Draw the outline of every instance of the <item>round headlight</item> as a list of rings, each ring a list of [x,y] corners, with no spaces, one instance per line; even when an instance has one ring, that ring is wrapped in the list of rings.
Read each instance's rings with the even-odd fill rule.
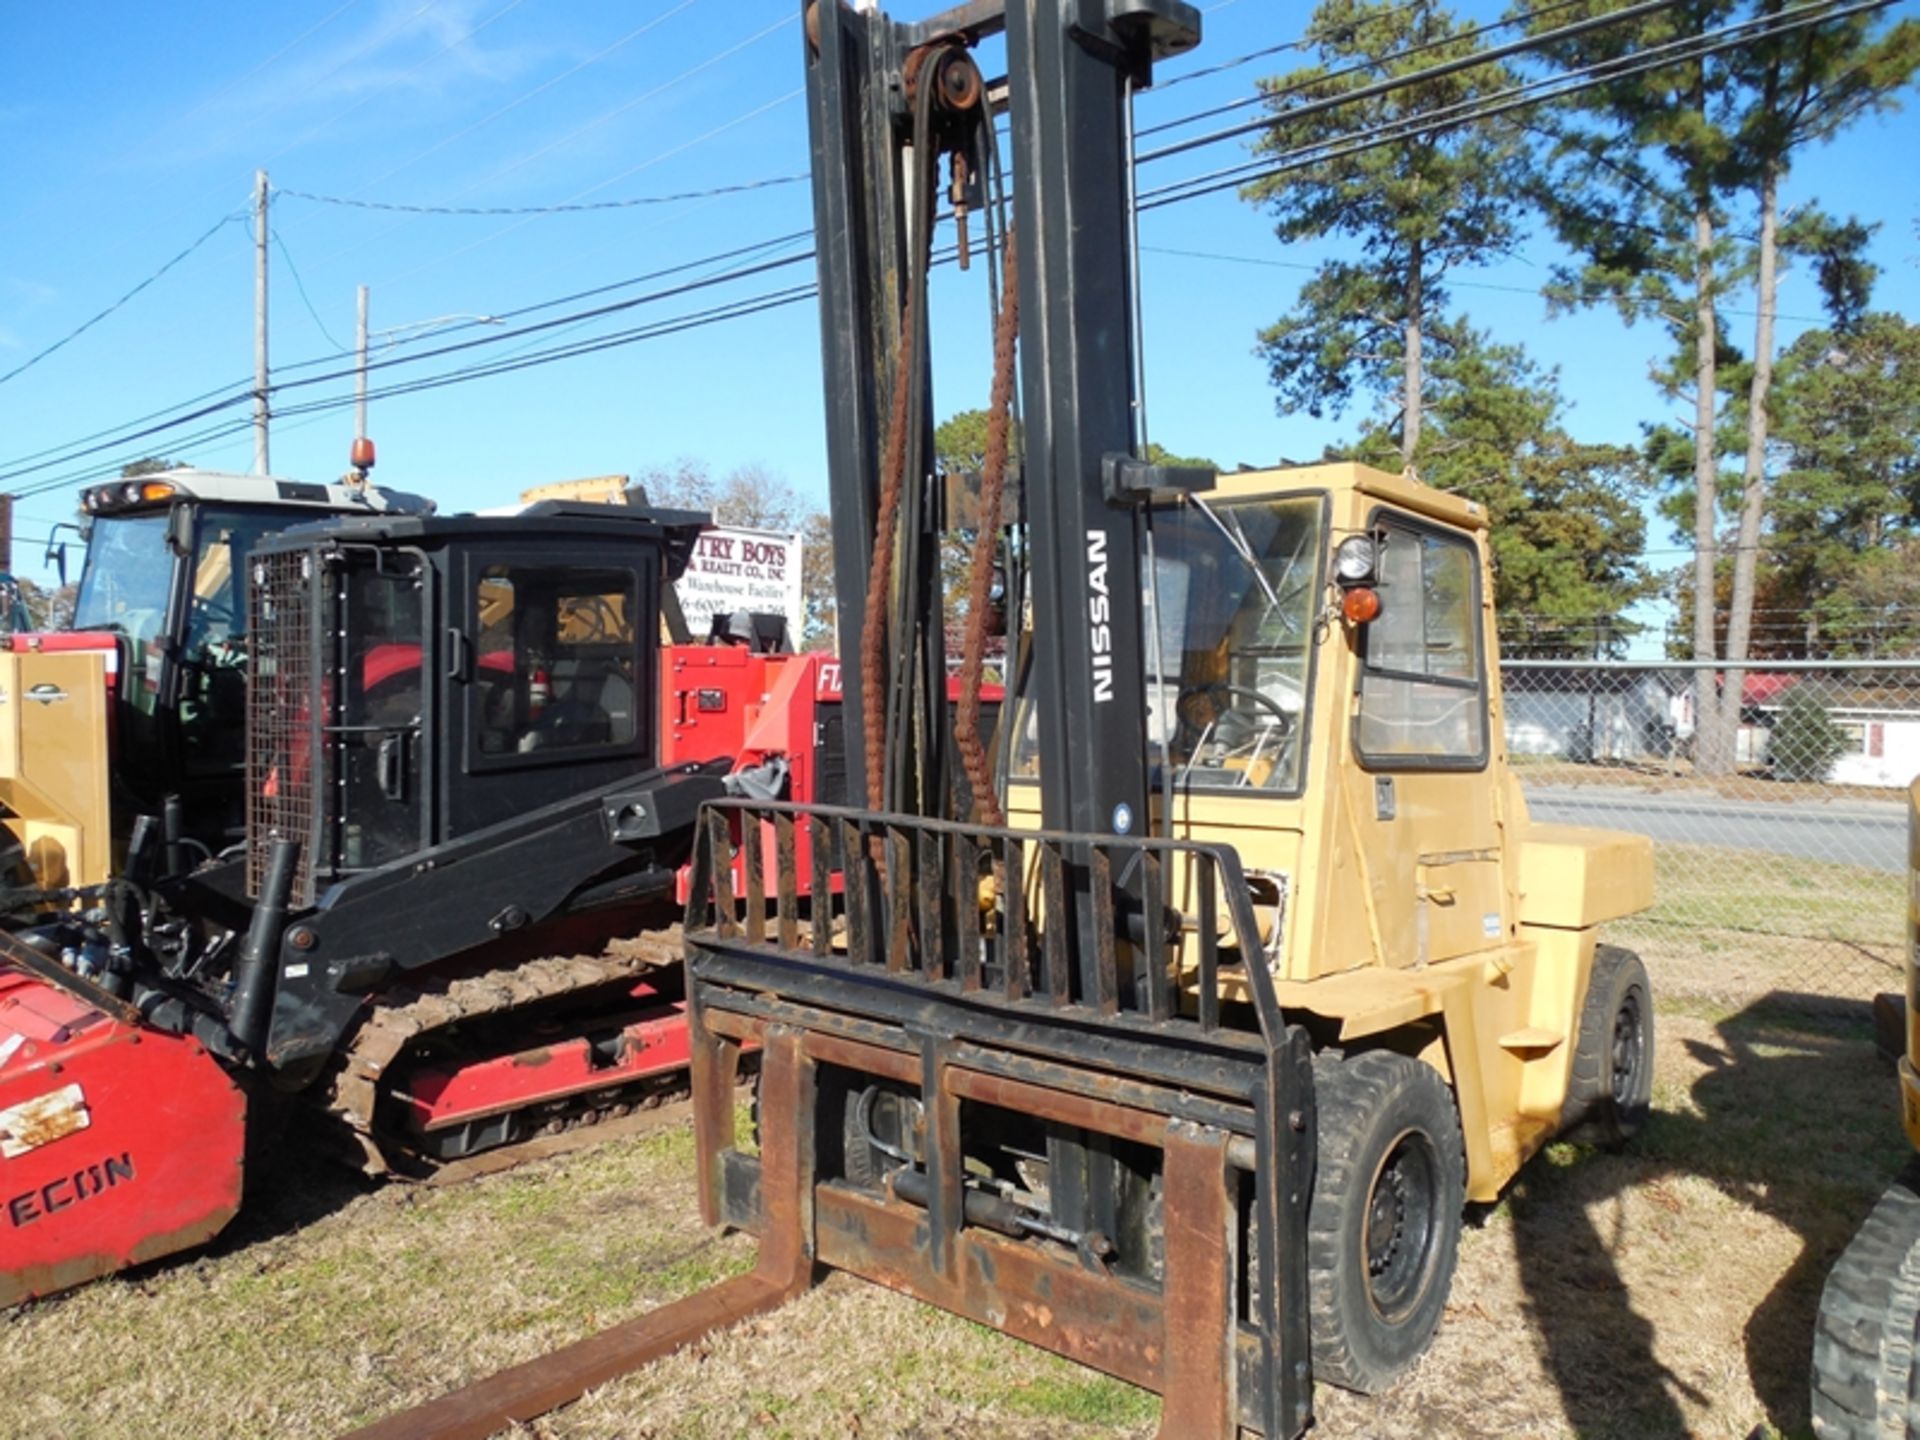
[[[142,491],[140,483],[132,480],[121,487],[120,498],[123,503],[134,504],[139,503],[142,497]]]
[[[1377,547],[1373,538],[1365,535],[1353,535],[1342,541],[1336,550],[1335,575],[1341,584],[1361,584],[1373,578],[1377,564]]]

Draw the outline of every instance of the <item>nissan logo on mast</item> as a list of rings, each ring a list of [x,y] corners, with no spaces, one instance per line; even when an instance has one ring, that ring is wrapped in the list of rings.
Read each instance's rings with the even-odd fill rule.
[[[1104,530],[1090,527],[1087,532],[1087,549],[1092,688],[1092,701],[1097,704],[1111,702],[1114,694],[1111,613],[1111,605],[1108,581],[1107,538]]]

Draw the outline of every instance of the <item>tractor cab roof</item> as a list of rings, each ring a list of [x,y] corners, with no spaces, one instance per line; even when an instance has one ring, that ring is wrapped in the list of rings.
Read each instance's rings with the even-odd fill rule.
[[[82,492],[80,508],[90,515],[133,513],[158,509],[184,501],[194,501],[330,512],[424,516],[434,513],[434,502],[424,497],[371,484],[359,486],[342,482],[306,482],[271,476],[246,475],[184,467],[92,486]]]
[[[464,542],[534,542],[635,541],[657,543],[665,553],[669,578],[679,577],[700,533],[711,525],[705,512],[549,500],[537,502],[511,516],[462,514],[447,516],[395,514],[338,516],[293,526],[259,543],[256,553],[330,545],[407,544],[431,549]]]

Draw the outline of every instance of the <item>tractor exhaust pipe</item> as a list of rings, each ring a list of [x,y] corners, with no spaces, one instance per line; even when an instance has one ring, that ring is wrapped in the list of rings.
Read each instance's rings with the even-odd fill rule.
[[[162,826],[166,875],[169,879],[185,874],[190,865],[187,848],[183,841],[185,827],[184,806],[181,795],[169,794],[164,797]]]
[[[235,968],[235,981],[229,1009],[229,1030],[250,1053],[259,1056],[264,1049],[277,979],[277,961],[301,848],[298,840],[279,838],[272,842],[265,877]]]

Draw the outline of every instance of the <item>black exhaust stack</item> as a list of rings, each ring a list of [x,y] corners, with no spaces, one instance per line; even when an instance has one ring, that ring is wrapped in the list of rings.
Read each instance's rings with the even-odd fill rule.
[[[184,806],[180,794],[169,794],[164,797],[162,827],[165,846],[164,857],[167,878],[172,878],[185,874],[190,865],[188,850],[184,842]]]
[[[265,877],[235,968],[235,981],[229,1009],[229,1027],[236,1039],[257,1057],[264,1051],[277,979],[277,961],[301,848],[299,840],[277,838],[272,841]]]

